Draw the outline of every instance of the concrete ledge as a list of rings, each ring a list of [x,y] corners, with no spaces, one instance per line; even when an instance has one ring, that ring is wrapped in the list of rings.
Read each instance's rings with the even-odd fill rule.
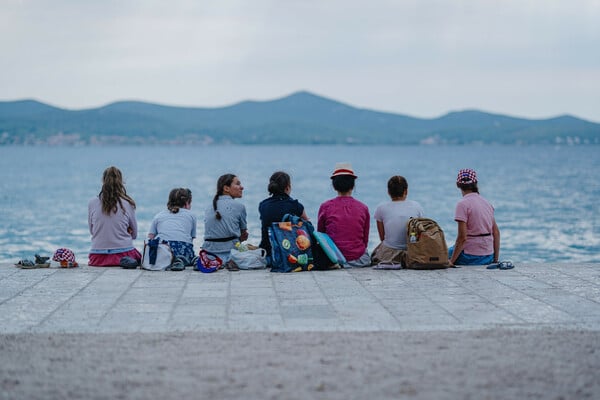
[[[488,270],[480,266],[434,271],[377,271],[369,268],[284,274],[263,271],[220,272],[205,274],[190,270],[179,272],[155,272],[83,266],[75,269],[45,269],[23,270],[10,265],[0,265],[0,333],[38,333],[205,332],[274,332],[339,331],[349,332],[406,331],[462,331],[502,327],[524,329],[546,328],[600,330],[600,264],[522,264],[511,270]]]

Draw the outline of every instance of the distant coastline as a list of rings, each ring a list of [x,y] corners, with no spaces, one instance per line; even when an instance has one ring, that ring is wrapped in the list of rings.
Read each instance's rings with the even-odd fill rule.
[[[438,118],[427,119],[357,108],[306,92],[298,92],[286,97],[270,101],[248,101],[222,108],[203,108],[175,107],[139,102],[116,102],[100,108],[81,110],[66,110],[31,100],[0,102],[0,145],[49,146],[161,145],[187,145],[202,146],[236,144],[251,145],[387,145],[534,144],[579,145],[600,144],[600,124],[567,115],[544,119],[519,118],[473,110],[452,112]]]

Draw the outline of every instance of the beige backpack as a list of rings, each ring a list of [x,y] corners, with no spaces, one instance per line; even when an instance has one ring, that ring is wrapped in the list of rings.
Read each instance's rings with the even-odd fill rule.
[[[406,268],[423,270],[434,269],[441,269],[449,267],[448,250],[444,234],[441,228],[434,220],[427,218],[411,218],[407,224],[407,249]]]

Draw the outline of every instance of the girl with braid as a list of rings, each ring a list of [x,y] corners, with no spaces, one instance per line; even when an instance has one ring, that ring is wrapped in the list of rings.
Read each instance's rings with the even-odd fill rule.
[[[232,174],[226,174],[219,177],[217,184],[217,189],[211,205],[205,210],[204,225],[205,227],[203,249],[216,254],[225,262],[229,261],[230,254],[230,250],[234,248],[236,243],[245,241],[248,237],[245,205],[240,202],[234,200],[242,197],[244,188],[236,175]]]
[[[134,201],[126,192],[121,172],[117,167],[111,166],[104,171],[102,189],[98,195],[89,201],[88,208],[88,220],[89,230],[92,237],[88,265],[93,266],[118,266],[122,257],[130,257],[139,262],[142,255],[133,247],[133,240],[137,238],[137,223],[135,213],[136,206]]]

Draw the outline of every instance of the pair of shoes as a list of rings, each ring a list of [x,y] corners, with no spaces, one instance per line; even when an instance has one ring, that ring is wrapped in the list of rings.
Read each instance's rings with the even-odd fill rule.
[[[23,259],[19,261],[14,265],[17,267],[24,269],[50,268],[50,263],[46,261],[50,258],[48,257],[39,257],[37,254],[35,257],[35,263],[32,261],[28,259]]]
[[[170,268],[171,271],[182,271],[185,269],[185,265],[183,261],[180,259],[176,259],[173,263]]]
[[[491,264],[486,267],[488,269],[497,269],[504,270],[513,269],[514,267],[514,265],[512,261],[502,261],[502,262]]]

